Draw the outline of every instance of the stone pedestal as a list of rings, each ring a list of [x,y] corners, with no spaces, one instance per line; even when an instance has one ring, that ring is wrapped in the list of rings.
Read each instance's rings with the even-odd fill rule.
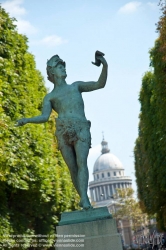
[[[107,207],[98,208],[90,209],[86,211],[82,210],[80,211],[70,212],[62,214],[62,217],[60,222],[56,229],[57,229],[57,241],[55,245],[56,250],[88,250],[122,250],[121,238],[117,231],[116,223],[111,214],[109,214]],[[78,221],[80,217],[80,222]]]

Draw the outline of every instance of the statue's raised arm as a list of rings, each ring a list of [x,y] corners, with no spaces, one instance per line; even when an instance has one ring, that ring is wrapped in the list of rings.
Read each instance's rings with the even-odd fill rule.
[[[96,81],[83,82],[81,81],[77,82],[80,92],[86,92],[93,91],[99,89],[104,88],[107,80],[107,76],[108,66],[107,62],[103,56],[105,55],[102,52],[96,51],[95,57],[96,61],[95,63],[91,62],[95,65],[98,66],[100,66],[101,63],[103,66],[102,71],[98,80],[98,81],[94,82]]]

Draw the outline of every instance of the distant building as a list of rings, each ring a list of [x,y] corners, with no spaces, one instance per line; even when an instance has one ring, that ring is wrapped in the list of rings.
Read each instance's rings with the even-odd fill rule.
[[[93,172],[94,180],[89,183],[91,203],[93,207],[98,207],[107,206],[111,214],[113,212],[116,219],[116,213],[119,208],[118,201],[116,198],[116,189],[119,188],[125,189],[124,188],[132,187],[132,181],[131,177],[124,175],[124,169],[122,164],[118,158],[110,152],[108,146],[108,142],[103,139],[100,146],[102,146],[101,155],[97,159],[94,165]],[[121,235],[124,245],[132,245],[132,235],[130,219],[126,218],[127,219],[117,220],[117,226],[118,230]]]
[[[101,154],[97,159],[94,165],[93,172],[94,180],[89,183],[89,185],[91,201],[92,202],[94,207],[108,206],[108,207],[113,203],[113,199],[116,193],[116,189],[119,188],[123,188],[132,187],[132,182],[131,177],[127,176],[124,175],[124,169],[122,164],[118,158],[110,152],[110,150],[108,147],[108,142],[104,140],[104,137],[101,143],[102,147]]]

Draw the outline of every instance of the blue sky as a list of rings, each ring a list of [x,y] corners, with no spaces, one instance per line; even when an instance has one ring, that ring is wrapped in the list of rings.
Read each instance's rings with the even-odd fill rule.
[[[86,81],[93,80],[97,80],[101,71],[101,67],[97,67],[91,64],[94,59],[95,50],[99,50],[105,53],[105,57],[109,65],[107,85],[104,89],[88,93],[83,94],[86,116],[91,122],[92,148],[89,155],[88,162],[90,176],[90,180],[94,180],[92,174],[94,162],[100,154],[101,149],[100,145],[102,138],[102,131],[104,131],[104,137],[108,141],[111,152],[119,158],[125,169],[125,174],[131,176],[133,180],[133,187],[136,191],[136,186],[134,180],[134,163],[133,152],[134,144],[138,134],[138,119],[140,107],[138,100],[142,77],[147,70],[151,70],[149,67],[149,49],[153,47],[155,40],[157,37],[155,22],[156,24],[161,14],[159,10],[158,1],[154,0],[131,1],[123,0],[114,1],[108,0],[47,0],[19,0],[5,1],[1,0],[2,6],[9,12],[11,17],[16,17],[17,21],[18,31],[23,34],[27,35],[29,42],[29,50],[35,57],[37,67],[41,72],[44,77],[47,87],[51,90],[53,86],[47,79],[46,72],[46,61],[53,55],[58,54],[66,63],[66,68],[68,76],[66,80],[68,84],[78,80]]]

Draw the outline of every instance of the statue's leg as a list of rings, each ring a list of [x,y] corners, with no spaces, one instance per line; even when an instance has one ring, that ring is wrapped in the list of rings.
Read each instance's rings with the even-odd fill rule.
[[[76,159],[78,167],[78,173],[77,177],[81,200],[80,201],[80,206],[86,209],[90,208],[91,206],[87,193],[89,176],[89,173],[87,165],[87,159],[89,151],[89,144],[85,142],[78,140],[75,145],[76,157]]]
[[[77,177],[78,173],[78,167],[77,165],[75,152],[73,147],[69,145],[66,145],[64,142],[63,146],[61,142],[61,146],[60,150],[62,154],[63,158],[67,165],[69,169],[71,176],[72,181],[80,197],[80,192],[79,190]]]

